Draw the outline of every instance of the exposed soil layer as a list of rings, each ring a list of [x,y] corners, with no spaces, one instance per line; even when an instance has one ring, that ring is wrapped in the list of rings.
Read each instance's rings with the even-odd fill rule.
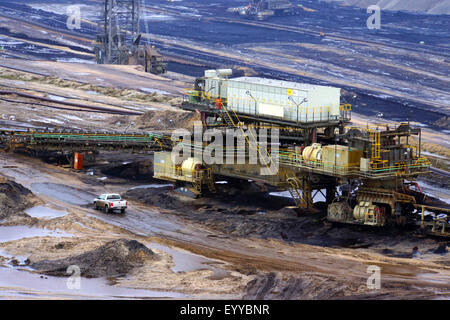
[[[63,259],[51,261],[48,260],[32,263],[31,267],[45,274],[55,276],[68,276],[67,270],[69,266],[74,265],[79,266],[82,276],[90,278],[123,276],[136,267],[142,266],[145,261],[157,259],[155,253],[139,242],[135,240],[130,240],[120,239],[109,242],[94,250],[86,252],[77,256],[73,256]],[[60,249],[64,249],[63,245]]]
[[[165,94],[161,94],[156,92],[148,93],[137,90],[100,86],[88,83],[84,83],[76,81],[62,79],[62,78],[54,76],[47,76],[35,75],[23,72],[1,68],[1,74],[0,78],[4,79],[24,81],[34,82],[38,82],[42,84],[46,84],[53,85],[60,88],[67,88],[93,92],[107,96],[119,98],[123,100],[132,101],[155,102],[161,102],[178,103],[179,99]]]
[[[294,300],[305,299],[334,299],[344,297],[344,293],[350,290],[357,291],[359,287],[350,288],[351,285],[343,283],[332,277],[326,277],[322,275],[310,274],[306,273],[301,276],[293,274],[289,275],[271,272],[271,273],[257,275],[253,280],[248,283],[245,289],[244,299],[254,299],[258,300],[269,299]]]
[[[345,299],[385,299],[390,300],[394,294],[397,299],[435,299],[434,294],[419,290],[412,285],[396,283],[383,284],[385,290],[368,291],[362,283],[353,283],[345,282],[335,276],[326,276],[319,274],[306,272],[301,274],[285,274],[274,272],[269,273],[260,273],[251,281],[247,284],[243,298],[260,300],[267,299],[271,300],[275,299],[286,300],[302,300],[319,299],[323,300],[338,299],[340,300]],[[406,289],[407,294],[401,292]]]
[[[147,129],[158,130],[166,130],[184,128],[192,128],[193,122],[201,120],[198,114],[191,112],[185,112],[180,110],[179,112],[155,111],[149,111],[144,114],[137,119],[136,124],[136,128],[143,130]]]

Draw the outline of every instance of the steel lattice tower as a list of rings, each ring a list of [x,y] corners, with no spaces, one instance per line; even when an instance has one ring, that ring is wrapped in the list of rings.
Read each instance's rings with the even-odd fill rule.
[[[125,64],[126,60],[137,44],[135,43],[139,36],[140,32],[139,22],[140,20],[140,0],[106,0],[102,17],[102,21],[99,25],[100,29],[99,39],[104,45],[103,50],[104,56],[100,58],[100,63],[117,64]]]

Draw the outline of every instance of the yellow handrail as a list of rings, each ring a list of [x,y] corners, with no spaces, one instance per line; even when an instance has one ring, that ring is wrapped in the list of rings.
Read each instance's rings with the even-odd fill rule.
[[[236,127],[240,128],[240,129],[248,144],[249,148],[251,147],[250,142],[242,127],[241,123],[238,116],[231,106],[230,107],[230,108],[236,117],[236,118],[238,122],[238,126],[236,126],[236,125],[233,120],[228,111],[227,106],[224,106],[224,109],[232,123],[234,127]],[[263,155],[262,155],[260,150],[260,146],[257,140],[254,136],[251,129],[249,131],[256,145],[258,154],[259,154],[261,158],[264,162],[267,168],[271,169],[271,167],[267,162]],[[271,163],[272,159],[266,147],[266,153]],[[272,170],[271,171],[273,174]]]

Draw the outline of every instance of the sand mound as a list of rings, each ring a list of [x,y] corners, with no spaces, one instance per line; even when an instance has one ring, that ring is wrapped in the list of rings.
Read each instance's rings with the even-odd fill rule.
[[[193,112],[177,111],[148,111],[137,119],[136,123],[136,127],[141,130],[145,129],[168,130],[182,128],[191,129],[194,121],[199,121],[200,119],[199,115]]]
[[[81,276],[91,278],[102,277],[121,276],[126,274],[134,268],[142,266],[145,261],[156,259],[155,253],[139,242],[134,240],[119,239],[111,241],[96,249],[80,255],[58,260],[51,261],[47,260],[42,261],[31,264],[31,267],[45,274],[55,276],[70,276],[66,273],[69,266],[74,265],[78,266],[81,271]]]
[[[258,299],[256,300],[269,299],[295,300],[302,299],[330,299],[343,297],[346,291],[357,291],[357,288],[352,288],[331,277],[310,274],[283,276],[272,272],[267,274],[260,274],[253,280],[248,283],[245,289],[244,299]]]
[[[29,217],[22,211],[24,210],[32,205],[32,192],[26,188],[16,182],[0,178],[0,222],[5,222],[14,220],[16,218],[20,218]]]
[[[62,88],[69,88],[79,90],[96,92],[103,95],[118,98],[129,101],[154,102],[175,104],[180,103],[179,98],[175,98],[171,95],[167,95],[156,92],[148,93],[136,90],[112,87],[106,87],[74,81],[75,80],[67,80],[54,76],[49,76],[31,75],[27,73],[8,70],[9,69],[0,68],[0,78],[14,80],[37,82],[56,86]]]
[[[260,75],[253,69],[248,67],[238,66],[236,66],[234,67],[233,68],[234,73],[233,71],[234,76],[241,76],[252,77]]]

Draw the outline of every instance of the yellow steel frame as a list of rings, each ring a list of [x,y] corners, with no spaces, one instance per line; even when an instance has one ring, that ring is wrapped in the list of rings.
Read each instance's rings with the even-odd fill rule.
[[[191,175],[192,179],[182,174],[181,166],[164,164],[159,163],[155,163],[156,166],[164,168],[164,175],[159,176],[162,178],[170,178],[170,180],[176,180],[190,182],[199,182],[201,183],[204,178],[208,179],[212,179],[212,169],[210,168],[203,169],[197,170],[192,170]],[[173,169],[173,173],[171,173]]]

